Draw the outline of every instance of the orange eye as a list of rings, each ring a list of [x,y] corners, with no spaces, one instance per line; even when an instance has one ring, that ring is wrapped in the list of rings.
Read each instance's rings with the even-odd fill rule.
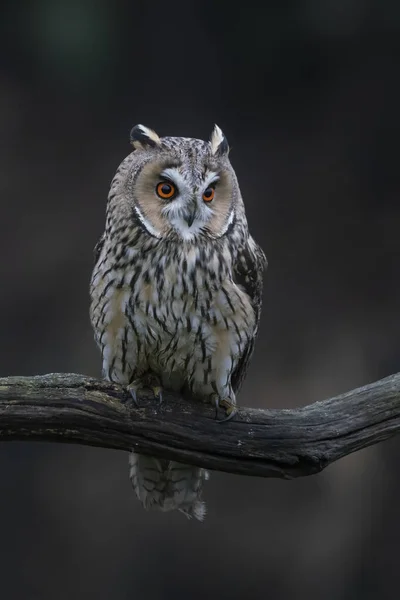
[[[159,197],[163,199],[170,199],[175,195],[176,191],[176,190],[175,186],[171,183],[164,181],[165,182],[160,182],[156,187],[156,192]]]
[[[215,190],[213,187],[209,187],[204,191],[203,196],[203,201],[206,202],[211,202],[214,198],[215,194]]]

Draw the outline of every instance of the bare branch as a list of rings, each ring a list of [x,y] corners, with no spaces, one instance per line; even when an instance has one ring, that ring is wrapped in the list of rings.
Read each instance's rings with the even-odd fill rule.
[[[165,393],[164,404],[160,408],[155,400],[145,396],[140,399],[141,408],[134,408],[123,388],[117,385],[76,374],[49,374],[45,376],[0,378],[0,441],[15,440],[35,440],[74,443],[124,450],[134,449],[143,453],[181,461],[212,469],[253,476],[289,478],[314,474],[341,457],[390,437],[400,430],[400,374],[392,375],[384,379],[333,398],[297,409],[269,410],[241,409],[234,420],[221,424],[214,420],[214,412],[211,406],[181,400],[177,395]]]

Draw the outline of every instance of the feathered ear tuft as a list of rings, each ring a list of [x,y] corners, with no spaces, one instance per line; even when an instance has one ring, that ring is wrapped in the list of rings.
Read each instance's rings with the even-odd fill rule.
[[[157,134],[152,130],[140,124],[133,127],[130,133],[130,141],[136,150],[137,149],[160,146],[161,144],[161,140]]]
[[[210,141],[212,154],[216,156],[221,156],[227,154],[229,151],[229,146],[227,140],[219,126],[215,124],[214,129],[211,135]]]

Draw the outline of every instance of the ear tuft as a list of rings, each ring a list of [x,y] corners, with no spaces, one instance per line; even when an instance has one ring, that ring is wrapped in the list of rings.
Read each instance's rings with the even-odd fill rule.
[[[214,129],[211,135],[210,141],[212,154],[216,156],[221,156],[227,154],[229,151],[229,146],[227,140],[219,126],[215,124]]]
[[[160,146],[161,144],[161,140],[157,134],[152,130],[140,124],[133,127],[130,133],[130,141],[136,150],[137,149]]]

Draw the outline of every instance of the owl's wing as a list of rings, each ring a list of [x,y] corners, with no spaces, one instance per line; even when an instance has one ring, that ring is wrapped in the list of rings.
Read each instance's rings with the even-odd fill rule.
[[[247,371],[247,368],[253,352],[255,339],[257,334],[261,313],[263,278],[263,274],[267,266],[267,260],[263,251],[256,243],[253,238],[249,237],[246,245],[239,250],[236,262],[233,267],[234,281],[239,286],[247,293],[251,300],[255,315],[255,326],[253,335],[250,339],[238,364],[232,375],[231,381],[234,392],[238,392],[242,384]]]

